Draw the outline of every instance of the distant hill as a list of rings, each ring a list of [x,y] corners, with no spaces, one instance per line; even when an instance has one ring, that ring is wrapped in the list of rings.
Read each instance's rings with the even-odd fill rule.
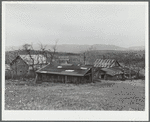
[[[132,47],[127,48],[121,47],[114,45],[97,44],[91,45],[86,45],[70,44],[60,44],[62,45],[57,45],[57,52],[61,52],[78,53],[88,50],[91,48],[94,50],[119,50],[117,51],[122,50],[144,50],[145,48],[144,46]],[[40,50],[39,45],[35,44],[34,47],[35,50],[39,50],[39,48]],[[15,51],[16,50],[21,49],[21,46],[14,46]],[[53,45],[47,45],[47,49],[52,49]],[[6,51],[12,50],[12,48],[8,47],[6,47]]]
[[[127,48],[129,50],[145,50],[145,46],[135,46]]]

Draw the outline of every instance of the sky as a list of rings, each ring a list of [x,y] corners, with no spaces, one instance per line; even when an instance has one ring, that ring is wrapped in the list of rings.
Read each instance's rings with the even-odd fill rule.
[[[122,3],[124,2],[118,4],[112,3],[109,4],[100,2],[57,2],[30,2],[26,3],[20,2],[7,2],[2,6],[4,7],[3,16],[3,26],[5,29],[5,46],[17,46],[22,45],[26,43],[32,44],[36,44],[40,42],[44,44],[54,44],[57,39],[58,44],[78,44],[82,45],[86,44],[90,45],[95,44],[103,44],[114,45],[123,47],[140,46],[145,46],[145,27],[149,27],[145,24],[147,14],[145,10],[146,10],[146,5],[141,2],[141,4],[126,4]]]

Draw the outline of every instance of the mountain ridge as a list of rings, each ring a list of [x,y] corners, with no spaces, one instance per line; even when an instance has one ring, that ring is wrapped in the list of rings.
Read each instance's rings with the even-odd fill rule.
[[[57,48],[57,52],[65,52],[78,53],[90,50],[119,50],[117,51],[122,50],[145,50],[145,46],[137,46],[129,47],[127,48],[114,45],[99,44],[87,45],[89,44],[84,45],[74,44],[59,44],[58,46],[57,44],[56,50]],[[12,49],[8,46],[6,46],[5,51],[15,50],[22,49],[22,46],[14,46],[14,48]],[[40,48],[41,47],[37,44],[36,44],[34,45],[33,46],[34,50],[39,50]],[[48,45],[47,44],[46,49],[53,49],[51,48],[55,45]]]

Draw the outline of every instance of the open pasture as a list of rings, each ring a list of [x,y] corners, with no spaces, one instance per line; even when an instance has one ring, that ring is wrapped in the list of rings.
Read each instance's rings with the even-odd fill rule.
[[[143,111],[145,108],[145,81],[140,80],[130,81],[105,81],[93,83],[85,84],[81,84],[75,85],[77,84],[49,83],[44,82],[41,84],[33,84],[29,81],[18,81],[6,80],[5,83],[5,110],[104,110],[122,110],[129,111],[127,110],[139,111]]]

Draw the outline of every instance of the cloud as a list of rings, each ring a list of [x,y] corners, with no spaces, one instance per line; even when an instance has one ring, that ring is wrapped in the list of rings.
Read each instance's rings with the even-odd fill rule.
[[[140,45],[144,44],[145,40],[145,5],[134,5],[104,4],[105,5],[99,4],[78,4],[74,3],[68,4],[62,3],[64,4],[39,4],[33,3],[35,4],[7,4],[5,14],[6,18],[5,25],[7,38],[6,36],[6,45],[14,45],[12,44],[20,45],[25,42],[32,42],[36,43],[38,40],[44,43],[48,43],[50,39],[51,40],[59,39],[61,44],[66,43],[89,44],[113,44],[119,46],[126,46],[124,47],[131,46]]]

